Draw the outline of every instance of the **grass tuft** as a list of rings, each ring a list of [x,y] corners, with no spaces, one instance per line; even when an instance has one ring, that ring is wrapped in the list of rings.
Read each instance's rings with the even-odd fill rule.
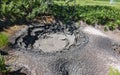
[[[108,75],[120,75],[120,72],[118,70],[111,67],[110,68]]]
[[[4,57],[1,55],[0,56],[0,75],[2,74],[3,75],[6,73],[8,73],[10,70],[9,66],[8,69],[6,66]]]
[[[0,33],[0,48],[6,47],[8,44],[8,39],[7,35],[6,35],[2,33]]]

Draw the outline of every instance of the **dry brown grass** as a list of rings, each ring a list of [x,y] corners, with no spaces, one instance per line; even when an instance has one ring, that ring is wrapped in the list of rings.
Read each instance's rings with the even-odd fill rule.
[[[55,19],[53,16],[41,16],[36,18],[35,17],[34,22],[36,22],[46,24],[50,24],[54,23]]]
[[[11,36],[15,34],[15,32],[25,27],[25,25],[15,25],[13,26],[12,26],[8,28],[3,28],[5,29],[1,32],[9,36]]]

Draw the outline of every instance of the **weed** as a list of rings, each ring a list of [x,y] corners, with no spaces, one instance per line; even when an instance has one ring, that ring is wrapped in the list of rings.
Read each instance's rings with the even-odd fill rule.
[[[10,70],[10,68],[6,68],[6,66],[4,58],[1,54],[0,56],[0,72],[3,73],[8,73]]]
[[[2,33],[0,33],[0,48],[2,48],[8,45],[8,39],[7,35],[6,35]]]
[[[111,67],[110,68],[108,75],[120,75],[120,72],[118,70]]]

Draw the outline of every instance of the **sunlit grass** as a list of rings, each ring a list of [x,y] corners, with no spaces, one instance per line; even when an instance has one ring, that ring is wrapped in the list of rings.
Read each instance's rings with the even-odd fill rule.
[[[0,33],[0,48],[2,48],[8,45],[8,39],[7,35],[6,35],[2,33]]]
[[[111,67],[110,68],[108,75],[120,75],[120,72],[118,70]]]
[[[112,3],[111,5],[109,0],[107,1],[93,0],[76,0],[76,4],[79,5],[94,5],[107,6],[111,6],[118,7],[119,9],[120,5],[120,1],[114,1],[113,4]],[[54,3],[63,4],[63,6],[65,2],[63,1],[57,1]],[[74,5],[74,2],[71,2],[70,5]]]
[[[76,0],[77,5],[78,4],[83,4],[84,5],[88,4],[99,5],[118,5],[119,7],[120,2],[113,2],[113,4],[109,4],[111,3],[108,1],[97,1],[93,0],[95,1],[91,0]]]

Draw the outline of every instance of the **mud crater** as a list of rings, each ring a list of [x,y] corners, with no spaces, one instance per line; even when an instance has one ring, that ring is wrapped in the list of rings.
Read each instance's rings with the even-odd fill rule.
[[[79,46],[87,42],[86,37],[75,25],[71,24],[72,25],[68,25],[52,24],[32,24],[34,25],[30,25],[16,33],[16,37],[14,42],[14,46],[17,48],[22,49],[42,52],[47,53],[51,53],[62,52],[70,50],[71,48]]]

